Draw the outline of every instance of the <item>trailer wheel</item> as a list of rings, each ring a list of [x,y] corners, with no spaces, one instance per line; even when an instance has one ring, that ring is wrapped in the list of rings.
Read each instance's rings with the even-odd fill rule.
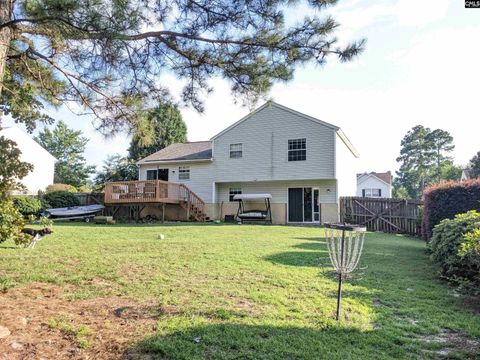
[[[92,219],[91,217],[87,217],[83,220],[87,223],[90,223]]]

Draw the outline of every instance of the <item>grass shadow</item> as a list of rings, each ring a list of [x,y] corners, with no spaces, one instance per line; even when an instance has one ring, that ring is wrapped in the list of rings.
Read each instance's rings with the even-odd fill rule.
[[[293,239],[300,240],[317,241],[321,242],[325,242],[325,237],[297,237]]]
[[[293,251],[291,252],[284,252],[271,255],[264,257],[264,259],[273,263],[291,266],[312,267],[317,267],[322,266],[325,262],[324,258],[328,257],[328,251]]]
[[[194,326],[168,334],[157,334],[146,338],[125,351],[123,358],[128,360],[135,359],[282,359],[343,359],[361,357],[367,353],[379,354],[378,340],[382,337],[375,330],[366,332],[353,328],[332,326],[321,329],[284,326],[251,325],[228,323],[208,324]],[[385,347],[384,352],[396,352],[401,345],[392,343]]]
[[[327,252],[327,248],[325,243],[321,242],[323,243],[311,242],[313,243],[303,243],[291,246],[293,247],[291,248],[296,248],[300,249],[316,251],[321,252]]]

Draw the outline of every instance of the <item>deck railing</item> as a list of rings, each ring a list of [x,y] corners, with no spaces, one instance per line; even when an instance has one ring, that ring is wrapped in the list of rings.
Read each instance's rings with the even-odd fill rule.
[[[159,180],[143,180],[139,181],[110,182],[105,184],[105,204],[123,204],[146,203],[179,203],[186,209],[188,214],[197,218],[204,216],[205,204],[202,199],[185,185],[176,183]]]
[[[181,195],[186,195],[181,184],[173,183],[160,180],[144,180],[142,181],[109,182],[105,184],[105,203],[127,203],[160,202],[170,202],[177,203],[180,201],[187,201],[189,200]]]

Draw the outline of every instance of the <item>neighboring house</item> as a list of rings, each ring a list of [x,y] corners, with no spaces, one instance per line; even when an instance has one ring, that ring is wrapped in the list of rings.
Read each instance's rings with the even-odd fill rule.
[[[338,221],[338,195],[352,195],[355,191],[355,167],[351,165],[359,155],[340,128],[270,101],[265,104],[207,141],[173,144],[139,161],[139,180],[158,179],[179,183],[183,183],[205,201],[207,215],[212,219],[222,219],[227,215],[236,214],[238,203],[232,200],[235,194],[268,193],[272,195],[272,208],[273,222],[278,224],[291,223],[314,223],[329,221]],[[252,207],[260,208],[262,204],[256,204]]]
[[[462,181],[470,179],[470,170],[468,169],[463,169],[461,174],[461,178],[460,181]]]
[[[16,191],[16,193],[29,194],[37,194],[39,190],[44,191],[48,185],[52,184],[54,179],[54,168],[56,159],[46,150],[28,135],[17,127],[8,127],[6,128],[0,129],[0,135],[15,142],[21,153],[20,159],[25,162],[32,164],[34,168],[27,176],[19,181],[26,187],[26,191]]]
[[[382,173],[376,172],[357,174],[357,197],[382,198],[392,198],[392,176],[390,171]]]

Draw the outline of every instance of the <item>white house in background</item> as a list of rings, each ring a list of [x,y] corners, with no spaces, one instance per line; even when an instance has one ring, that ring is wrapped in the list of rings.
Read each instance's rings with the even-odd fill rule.
[[[312,223],[338,220],[338,199],[340,195],[353,195],[355,191],[355,166],[350,165],[359,155],[346,136],[339,127],[301,113],[271,101],[269,101],[207,141],[173,144],[139,161],[139,180],[157,179],[184,184],[204,200],[206,216],[212,219],[222,219],[227,215],[235,215],[239,204],[233,200],[234,194],[271,194],[273,223],[281,224],[290,223]]]
[[[357,174],[357,188],[356,197],[382,198],[392,198],[392,176],[390,171],[382,173],[374,172]]]
[[[21,153],[20,159],[33,165],[33,170],[25,177],[20,182],[26,187],[26,191],[22,191],[21,193],[28,194],[37,194],[39,190],[44,191],[48,185],[52,184],[54,179],[54,168],[56,159],[46,150],[27,134],[18,128],[16,127],[9,127],[0,129],[0,135],[15,142]]]

